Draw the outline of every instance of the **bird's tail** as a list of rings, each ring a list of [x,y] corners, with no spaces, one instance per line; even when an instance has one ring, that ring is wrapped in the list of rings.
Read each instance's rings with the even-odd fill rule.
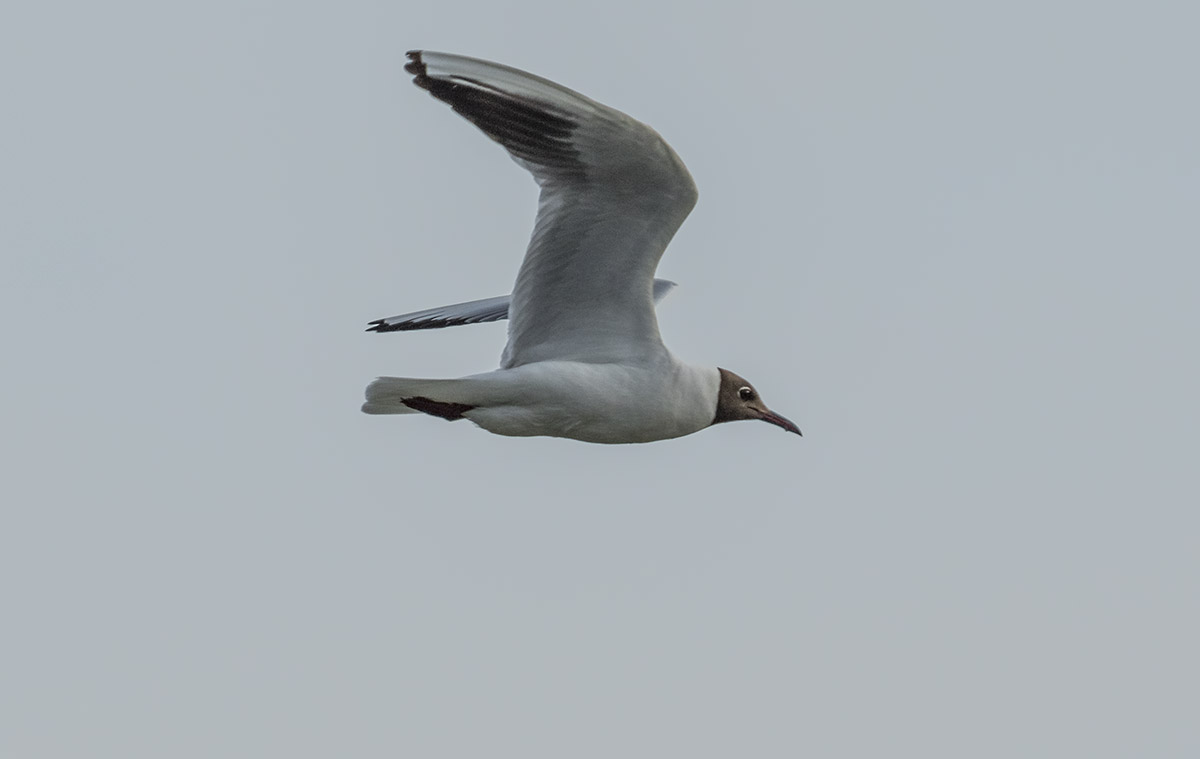
[[[426,379],[391,377],[379,377],[366,388],[366,400],[361,409],[368,414],[390,414],[425,413],[452,420],[462,418],[464,413],[487,401],[486,385],[471,377],[455,379]]]

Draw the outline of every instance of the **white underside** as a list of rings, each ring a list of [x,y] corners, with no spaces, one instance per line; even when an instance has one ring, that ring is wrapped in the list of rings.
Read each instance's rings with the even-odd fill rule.
[[[450,380],[430,380],[382,377],[369,386],[363,410],[369,413],[410,413],[402,399],[418,396],[443,403],[458,403],[476,406],[463,416],[492,433],[509,436],[552,436],[597,443],[635,443],[674,438],[695,432],[713,423],[720,377],[717,369],[685,365],[666,352],[660,359],[637,365],[547,361]]]

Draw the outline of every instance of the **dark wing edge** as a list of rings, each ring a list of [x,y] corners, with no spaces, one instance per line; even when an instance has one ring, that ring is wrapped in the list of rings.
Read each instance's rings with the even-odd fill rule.
[[[510,295],[433,308],[372,321],[366,331],[375,332],[390,332],[434,329],[495,321],[507,319],[510,300]]]
[[[505,91],[471,76],[471,65],[477,63],[492,68],[498,65],[455,56],[440,55],[443,60],[450,59],[465,69],[458,73],[430,74],[421,51],[409,51],[405,70],[414,75],[414,84],[428,91],[434,97],[450,105],[454,111],[473,123],[490,138],[499,143],[539,178],[545,173],[556,178],[582,176],[584,168],[571,138],[579,124],[568,111],[546,100]]]

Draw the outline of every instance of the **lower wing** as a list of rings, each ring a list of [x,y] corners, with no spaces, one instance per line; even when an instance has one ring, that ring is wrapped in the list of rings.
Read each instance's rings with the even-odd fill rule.
[[[370,322],[367,331],[381,332],[408,331],[439,328],[496,321],[507,319],[511,295],[505,295],[407,313]],[[676,283],[663,279],[655,279],[653,285],[653,295],[656,305],[675,287]]]

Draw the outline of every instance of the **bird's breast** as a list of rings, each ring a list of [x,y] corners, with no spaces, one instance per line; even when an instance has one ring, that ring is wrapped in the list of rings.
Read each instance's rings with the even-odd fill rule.
[[[715,367],[710,371],[689,366],[672,360],[641,366],[568,362],[541,362],[495,373],[498,380],[511,382],[514,390],[508,403],[478,408],[467,413],[467,417],[492,433],[516,436],[546,435],[599,443],[623,443],[646,442],[682,436],[700,430],[713,422],[719,378]]]

